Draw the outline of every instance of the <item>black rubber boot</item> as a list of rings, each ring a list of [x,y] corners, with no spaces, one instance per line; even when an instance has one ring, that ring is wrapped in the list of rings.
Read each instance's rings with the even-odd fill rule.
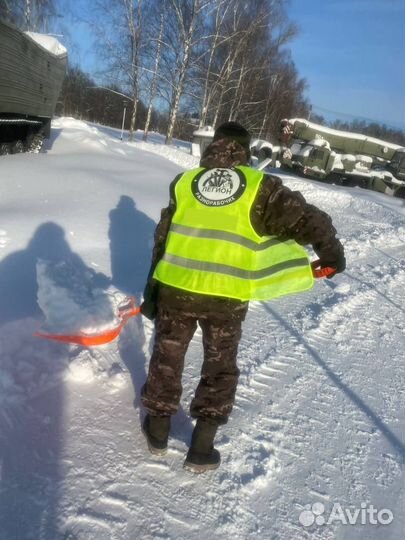
[[[218,468],[220,464],[220,452],[214,448],[213,444],[218,426],[201,419],[198,419],[192,435],[191,444],[183,467],[193,472],[200,473]]]
[[[168,443],[168,439],[170,428],[170,416],[152,416],[147,413],[142,426],[142,430],[145,436],[150,452],[155,455],[163,455],[167,453]]]

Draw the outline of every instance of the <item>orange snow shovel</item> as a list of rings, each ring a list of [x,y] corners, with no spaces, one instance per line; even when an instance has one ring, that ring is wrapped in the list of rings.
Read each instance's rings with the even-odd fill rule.
[[[97,334],[90,334],[80,333],[76,335],[51,334],[40,332],[34,333],[34,336],[58,341],[66,343],[71,343],[89,347],[101,345],[111,342],[119,335],[122,329],[130,318],[140,313],[140,307],[135,307],[135,299],[132,297],[128,297],[127,302],[118,308],[118,317],[120,320],[119,324],[115,327]],[[327,276],[336,272],[336,268],[328,267],[320,268],[320,260],[311,262],[313,274],[315,278],[322,278]]]
[[[90,334],[80,333],[76,335],[50,334],[39,332],[34,333],[35,336],[67,343],[73,343],[88,347],[102,345],[112,341],[119,335],[122,329],[130,318],[139,314],[140,312],[140,307],[135,307],[135,299],[129,296],[126,302],[118,307],[118,317],[120,320],[119,324],[115,327],[102,332],[98,334]]]
[[[336,272],[336,268],[330,267],[326,267],[320,268],[320,260],[316,260],[311,262],[312,271],[315,278],[320,278],[327,277],[332,274]]]

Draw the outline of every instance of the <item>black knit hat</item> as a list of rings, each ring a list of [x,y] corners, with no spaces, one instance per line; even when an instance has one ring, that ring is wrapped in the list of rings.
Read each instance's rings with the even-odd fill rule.
[[[231,140],[238,142],[247,152],[250,156],[250,143],[251,137],[249,132],[240,124],[237,122],[231,121],[222,124],[216,129],[214,134],[213,141],[225,138]]]

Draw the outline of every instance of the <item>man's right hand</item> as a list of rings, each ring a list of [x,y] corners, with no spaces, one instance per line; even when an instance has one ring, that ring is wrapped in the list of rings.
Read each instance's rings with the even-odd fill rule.
[[[346,260],[343,251],[341,251],[335,260],[325,259],[321,258],[320,261],[320,267],[323,268],[329,267],[335,269],[335,272],[330,273],[326,277],[329,279],[333,277],[338,273],[339,273],[343,272],[346,268]]]
[[[148,282],[145,288],[144,293],[144,300],[140,307],[140,311],[142,315],[151,320],[155,319],[157,312],[158,288],[158,283],[155,281],[151,282]]]

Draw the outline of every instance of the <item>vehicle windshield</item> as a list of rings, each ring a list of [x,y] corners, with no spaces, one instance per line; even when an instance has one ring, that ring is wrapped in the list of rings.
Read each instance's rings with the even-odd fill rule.
[[[317,147],[319,146],[309,145],[312,146],[310,153],[311,158],[314,159],[323,159],[324,155],[324,152],[323,148]]]
[[[402,152],[396,152],[392,160],[392,164],[396,165],[399,169],[405,169],[405,152],[401,151]]]

